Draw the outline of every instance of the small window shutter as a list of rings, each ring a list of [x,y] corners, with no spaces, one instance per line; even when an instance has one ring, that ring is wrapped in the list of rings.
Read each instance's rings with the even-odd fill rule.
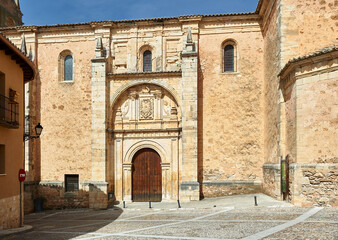
[[[234,47],[231,45],[226,45],[224,49],[224,71],[227,72],[233,72],[234,70]]]
[[[143,71],[146,72],[151,72],[152,70],[152,55],[151,51],[148,50],[143,53]]]
[[[73,79],[73,60],[72,56],[69,55],[65,57],[64,64],[64,81],[72,81]]]

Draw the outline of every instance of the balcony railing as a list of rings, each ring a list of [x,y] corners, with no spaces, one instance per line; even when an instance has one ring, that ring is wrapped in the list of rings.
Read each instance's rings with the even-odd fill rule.
[[[0,125],[9,128],[18,128],[19,126],[19,104],[16,102],[5,96],[0,94]]]

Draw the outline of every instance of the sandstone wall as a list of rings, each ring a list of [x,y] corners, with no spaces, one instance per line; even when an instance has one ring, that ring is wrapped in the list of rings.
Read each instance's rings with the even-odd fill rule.
[[[282,87],[286,108],[285,107],[286,121],[286,152],[290,157],[290,196],[289,200],[295,205],[304,206],[316,205],[323,206],[337,206],[336,202],[337,194],[334,189],[338,187],[337,176],[338,162],[337,158],[338,154],[337,147],[337,134],[338,130],[337,119],[338,110],[337,103],[338,64],[336,51],[330,50],[330,53],[322,53],[317,57],[313,56],[298,62],[294,63],[284,71],[289,74],[282,74]]]
[[[56,181],[64,181],[64,174],[79,174],[79,181],[85,181],[91,179],[91,135],[91,89],[90,85],[91,73],[91,60],[95,53],[95,38],[89,33],[84,33],[85,36],[77,36],[78,33],[59,32],[58,34],[54,33],[44,33],[39,36],[38,60],[39,74],[41,85],[41,123],[44,128],[41,138],[41,180]],[[72,52],[74,61],[73,69],[74,73],[74,79],[70,82],[66,82],[59,81],[59,76],[58,61],[59,55],[63,50],[68,50]]]
[[[204,23],[200,25],[199,46],[199,130],[199,180],[208,184],[203,187],[206,196],[217,195],[226,195],[238,192],[246,193],[245,187],[240,187],[243,191],[234,191],[225,185],[232,184],[237,185],[236,181],[262,181],[262,169],[264,153],[263,145],[263,57],[264,45],[262,35],[257,21],[254,17],[250,19],[241,19],[241,21]],[[223,73],[223,44],[227,39],[236,42],[237,58],[237,71],[230,73]],[[215,186],[211,187],[213,181]]]
[[[338,89],[338,70],[332,72],[328,72],[297,80],[297,136],[298,140],[296,145],[297,149],[297,163],[338,163],[338,141],[337,137],[338,131],[338,97],[337,93]],[[336,58],[335,63],[331,62],[327,64],[330,66],[334,65],[338,66],[338,61]],[[316,66],[317,71],[320,66]],[[303,69],[304,73],[307,70]]]
[[[279,143],[280,139],[280,120],[279,107],[280,99],[278,90],[279,86],[279,80],[277,76],[280,70],[280,37],[279,33],[280,23],[280,15],[279,0],[273,0],[271,1],[263,1],[263,7],[264,11],[260,13],[262,17],[261,27],[264,39],[264,100],[264,117],[264,160],[265,164],[264,171],[264,187],[263,185],[264,192],[274,197],[280,196],[280,166],[279,162],[280,156],[280,147]]]
[[[281,21],[282,26],[281,29],[281,64],[284,65],[289,59],[313,52],[319,49],[338,43],[337,38],[337,30],[338,18],[337,14],[338,8],[338,4],[336,0],[281,0],[281,12],[282,10]]]

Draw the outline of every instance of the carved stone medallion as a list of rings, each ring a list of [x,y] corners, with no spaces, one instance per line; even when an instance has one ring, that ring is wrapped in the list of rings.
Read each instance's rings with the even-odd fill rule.
[[[153,119],[154,115],[153,100],[154,99],[140,99],[140,119],[148,120],[149,119]]]

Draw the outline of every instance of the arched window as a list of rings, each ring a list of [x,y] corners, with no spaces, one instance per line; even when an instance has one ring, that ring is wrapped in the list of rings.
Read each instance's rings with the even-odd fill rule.
[[[73,83],[74,81],[74,66],[75,64],[74,57],[73,53],[69,50],[64,50],[59,54],[58,63],[58,74],[59,82],[69,83]]]
[[[72,81],[73,79],[73,57],[69,55],[67,55],[64,60],[64,81]]]
[[[143,72],[151,72],[152,70],[152,52],[148,50],[146,50],[143,54]]]
[[[235,50],[233,45],[229,44],[224,47],[224,72],[234,72],[235,70]]]

